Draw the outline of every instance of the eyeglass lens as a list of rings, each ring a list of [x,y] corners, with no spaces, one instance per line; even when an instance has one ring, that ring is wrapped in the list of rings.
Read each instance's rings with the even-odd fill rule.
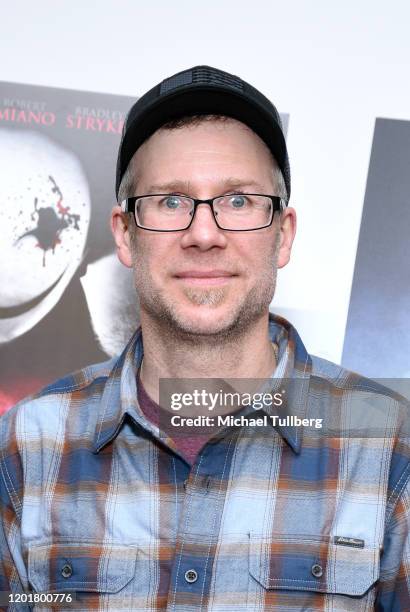
[[[270,224],[272,215],[272,202],[270,198],[262,195],[242,194],[230,194],[213,199],[213,209],[218,225],[223,229],[239,230],[244,229],[256,229]],[[167,195],[159,195],[145,196],[138,199],[135,204],[135,212],[137,221],[139,225],[148,229],[169,230],[185,229],[189,226],[195,209],[194,200],[185,196],[169,194]]]

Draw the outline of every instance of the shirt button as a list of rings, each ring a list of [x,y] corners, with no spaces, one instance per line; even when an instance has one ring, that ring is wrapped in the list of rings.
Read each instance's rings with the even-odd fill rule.
[[[61,571],[61,575],[65,578],[70,578],[73,572],[72,567],[70,564],[66,564],[62,567]]]
[[[323,569],[321,565],[317,564],[313,564],[311,568],[311,572],[312,574],[315,578],[319,578],[322,577],[323,573]]]
[[[185,572],[185,578],[186,582],[191,583],[192,583],[196,582],[198,578],[198,574],[197,573],[194,569],[190,569]]]

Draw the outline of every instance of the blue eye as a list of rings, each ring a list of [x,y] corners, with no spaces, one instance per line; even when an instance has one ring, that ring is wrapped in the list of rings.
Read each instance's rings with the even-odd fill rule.
[[[230,204],[235,208],[241,208],[245,206],[247,202],[245,197],[240,195],[234,195],[230,200]]]
[[[165,199],[165,204],[167,208],[171,209],[175,209],[179,207],[181,203],[181,201],[179,197],[175,196],[170,196]]]

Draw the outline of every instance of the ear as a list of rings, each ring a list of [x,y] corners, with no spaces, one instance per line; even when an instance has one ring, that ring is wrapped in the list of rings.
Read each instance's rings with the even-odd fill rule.
[[[115,205],[111,211],[110,225],[117,249],[117,255],[122,264],[129,268],[133,267],[132,259],[131,242],[129,224],[132,222],[128,215],[122,212],[120,206]]]
[[[282,211],[280,221],[280,241],[277,264],[277,268],[282,268],[289,262],[290,258],[293,241],[296,233],[296,210],[290,207],[287,207]]]

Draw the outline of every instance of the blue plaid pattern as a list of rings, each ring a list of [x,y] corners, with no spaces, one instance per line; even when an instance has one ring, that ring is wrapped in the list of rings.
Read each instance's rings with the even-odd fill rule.
[[[15,406],[0,418],[0,591],[24,592],[77,591],[76,603],[69,609],[85,610],[254,611],[326,610],[331,611],[410,610],[410,461],[410,439],[405,432],[410,414],[405,400],[393,392],[326,361],[309,355],[294,328],[285,319],[270,315],[269,334],[280,356],[274,377],[300,381],[285,410],[301,418],[318,416],[338,422],[340,435],[311,434],[308,427],[228,428],[206,443],[192,467],[180,456],[174,442],[144,417],[137,400],[136,375],[143,353],[141,329],[137,331],[120,357],[71,374]],[[362,425],[361,434],[349,435],[348,418],[354,408]],[[373,436],[371,428],[376,414],[386,424],[386,436]],[[28,610],[14,603],[8,610]]]

